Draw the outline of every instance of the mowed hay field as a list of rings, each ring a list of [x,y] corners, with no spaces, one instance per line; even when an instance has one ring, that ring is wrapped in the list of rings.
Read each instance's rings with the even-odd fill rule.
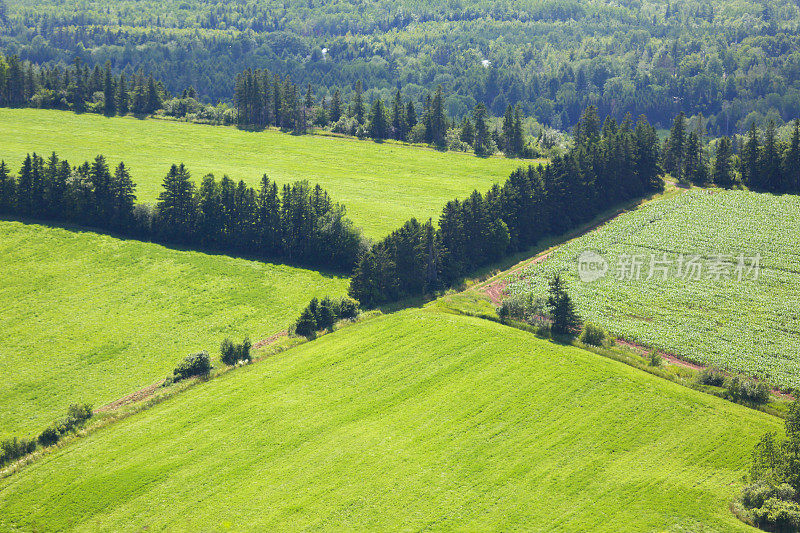
[[[532,162],[495,157],[483,159],[472,154],[445,152],[388,142],[380,144],[370,141],[308,135],[296,136],[275,131],[249,132],[230,127],[210,126],[151,119],[109,118],[98,115],[34,109],[0,109],[0,155],[16,173],[26,153],[34,151],[45,154],[55,151],[75,165],[102,153],[112,165],[124,160],[136,182],[139,201],[154,203],[160,191],[163,178],[173,163],[185,162],[197,184],[209,171],[221,179],[223,174],[256,186],[264,173],[281,183],[304,179],[320,184],[332,194],[334,200],[346,205],[349,217],[371,238],[382,238],[413,216],[425,221],[429,216],[438,219],[445,201],[468,196],[475,188],[484,193],[493,183],[502,183],[514,169]]]
[[[97,407],[166,377],[185,354],[206,349],[214,355],[227,334],[239,340],[248,334],[253,342],[286,328],[312,296],[341,296],[346,290],[348,280],[298,268],[175,249],[92,233],[0,220],[0,369],[0,435],[33,436],[55,419],[62,416],[71,402],[91,402]]]
[[[800,197],[793,195],[778,196],[744,191],[693,190],[673,197],[652,202],[558,248],[550,257],[519,272],[508,287],[509,294],[531,294],[546,298],[549,280],[556,271],[562,272],[581,316],[627,339],[673,353],[688,360],[761,377],[783,387],[800,387],[800,359],[797,348],[800,338],[800,248],[797,238],[797,215],[800,211]],[[605,277],[588,283],[579,281],[578,258],[587,249],[596,252],[609,263]],[[700,270],[678,276],[679,256],[684,255],[684,268],[696,256]],[[638,278],[631,269],[634,256],[641,265]],[[651,261],[669,271],[650,271]],[[741,275],[737,272],[740,254],[744,260]],[[756,256],[759,268],[749,272]]]
[[[731,514],[727,504],[739,492],[754,443],[766,431],[782,431],[778,419],[661,379],[586,351],[542,341],[530,334],[478,319],[415,309],[365,321],[192,388],[148,410],[79,439],[0,482],[0,528],[27,530],[125,531],[156,530],[424,530],[651,531],[749,531]]]

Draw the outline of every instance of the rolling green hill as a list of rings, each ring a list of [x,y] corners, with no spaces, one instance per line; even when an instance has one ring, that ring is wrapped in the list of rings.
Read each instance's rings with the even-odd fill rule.
[[[113,165],[122,159],[131,170],[140,202],[154,202],[160,192],[162,181],[172,163],[185,162],[197,184],[205,173],[213,172],[219,179],[226,173],[235,180],[242,179],[255,186],[264,172],[280,183],[304,179],[320,184],[332,194],[334,200],[346,205],[349,217],[371,238],[382,237],[413,216],[421,220],[439,216],[445,201],[468,196],[475,188],[482,191],[505,180],[514,169],[529,162],[495,157],[483,159],[467,153],[439,152],[425,148],[333,137],[289,135],[275,131],[249,132],[226,127],[130,118],[107,118],[100,115],[27,109],[0,109],[0,156],[16,172],[26,153],[34,151],[45,154],[54,151],[74,164],[103,153]]]
[[[312,296],[339,295],[345,292],[347,280],[303,269],[175,249],[91,233],[0,220],[0,369],[0,435],[32,436],[64,412],[71,402],[92,402],[96,407],[165,378],[183,355],[204,349],[215,352],[226,335],[240,338],[248,334],[254,342],[287,327]]]
[[[0,481],[0,528],[31,530],[298,530],[434,530],[649,531],[748,531],[728,510],[728,502],[738,491],[753,445],[763,432],[781,428],[778,419],[671,383],[577,348],[559,346],[496,323],[424,310],[406,311],[360,323],[193,388],[153,408],[89,435]]]

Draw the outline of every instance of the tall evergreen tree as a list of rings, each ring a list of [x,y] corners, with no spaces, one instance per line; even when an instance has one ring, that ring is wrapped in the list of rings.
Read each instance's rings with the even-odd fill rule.
[[[111,193],[113,205],[113,213],[111,221],[113,227],[119,230],[126,230],[132,227],[133,219],[134,207],[136,199],[135,190],[136,186],[131,177],[130,173],[124,163],[120,162],[116,168],[113,176],[111,188]]]
[[[741,172],[742,180],[744,184],[751,188],[757,189],[763,186],[759,166],[760,142],[755,124],[752,123],[747,138],[740,152]]]
[[[0,160],[0,213],[5,214],[9,214],[13,212],[15,208],[16,193],[15,180],[11,175],[8,167],[4,161]]]
[[[761,175],[761,187],[767,190],[775,192],[779,192],[784,189],[781,168],[781,149],[779,140],[777,138],[776,127],[774,121],[769,121],[764,136],[764,143],[760,153],[758,164]]]
[[[414,105],[413,101],[409,100],[406,107],[405,121],[406,125],[407,132],[410,132],[413,127],[417,125],[418,122],[415,105]]]
[[[684,167],[683,178],[697,185],[702,185],[706,183],[708,178],[707,164],[704,156],[704,152],[698,133],[692,130],[687,139],[686,146],[686,153],[683,159],[684,163]]]
[[[669,136],[666,142],[664,153],[664,169],[676,178],[680,180],[684,178],[684,159],[687,153],[686,146],[687,140],[685,115],[682,111],[674,120]]]
[[[721,137],[717,143],[713,169],[713,180],[715,184],[721,187],[728,188],[732,186],[734,181],[731,159],[732,157],[732,147],[730,138],[726,137]]]
[[[448,126],[444,111],[444,103],[441,84],[437,89],[431,102],[430,111],[430,142],[439,147],[444,147],[446,144],[446,135]]]
[[[783,159],[783,172],[786,189],[796,193],[800,191],[800,118],[794,120],[794,126],[789,143]]]
[[[357,80],[355,87],[355,93],[352,106],[351,114],[359,124],[363,124],[364,122],[366,111],[363,96],[363,86],[361,80]]]
[[[550,282],[549,290],[548,305],[550,312],[552,321],[551,330],[556,334],[563,335],[573,334],[580,324],[580,320],[574,308],[574,305],[566,290],[565,285],[558,272]]]
[[[403,102],[401,93],[399,89],[397,89],[392,103],[392,118],[391,116],[393,134],[394,138],[400,140],[406,140],[406,135],[405,108]]]
[[[377,98],[373,103],[370,113],[369,136],[376,140],[382,140],[388,137],[388,123],[385,106],[380,98]]]
[[[125,77],[123,73],[119,78],[116,97],[116,106],[118,114],[125,115],[129,112],[129,96]]]
[[[487,117],[487,112],[485,107],[482,103],[478,103],[473,112],[473,116],[475,124],[475,138],[473,146],[476,154],[480,156],[485,156],[490,155],[493,151],[493,142],[490,135],[486,121]]]
[[[113,75],[112,75],[110,62],[107,62],[104,69],[104,112],[107,116],[111,116],[115,115],[117,111],[116,100],[116,95]]]
[[[341,94],[338,88],[334,93],[331,101],[330,114],[330,122],[335,123],[341,118],[342,112],[342,107]]]
[[[182,163],[178,166],[173,164],[163,182],[163,189],[158,198],[157,209],[157,230],[163,238],[186,243],[193,233],[197,212],[194,194],[194,186],[190,179],[189,172]]]

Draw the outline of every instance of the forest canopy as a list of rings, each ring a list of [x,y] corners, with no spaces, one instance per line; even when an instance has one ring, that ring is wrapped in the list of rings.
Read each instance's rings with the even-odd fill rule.
[[[495,117],[519,102],[522,113],[552,127],[566,130],[577,122],[581,111],[590,105],[618,119],[643,114],[657,127],[667,127],[677,112],[705,116],[710,134],[725,135],[746,131],[753,123],[763,128],[771,118],[779,125],[800,115],[800,7],[793,1],[752,2],[743,0],[625,1],[526,0],[502,2],[467,0],[459,2],[375,1],[268,0],[232,2],[202,0],[60,2],[7,0],[0,10],[0,50],[38,64],[71,64],[77,58],[91,67],[108,63],[129,77],[139,70],[162,81],[173,94],[193,86],[203,103],[232,102],[237,73],[255,67],[288,77],[302,88],[310,84],[318,97],[331,97],[337,88],[348,101],[359,79],[364,84],[367,104],[379,98],[388,103],[399,86],[406,99],[418,102],[441,84],[448,116],[458,121],[482,102]]]

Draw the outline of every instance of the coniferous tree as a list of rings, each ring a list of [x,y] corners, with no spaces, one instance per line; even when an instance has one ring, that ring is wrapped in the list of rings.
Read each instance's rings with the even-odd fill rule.
[[[515,156],[514,147],[514,123],[512,106],[509,104],[506,108],[502,124],[502,132],[501,136],[502,140],[502,148],[508,157]]]
[[[361,80],[357,80],[355,87],[355,93],[352,106],[351,114],[356,120],[358,124],[363,124],[364,122],[366,112],[363,97],[363,86]]]
[[[163,181],[163,190],[158,197],[157,210],[157,230],[163,238],[186,243],[193,233],[197,213],[194,194],[194,186],[190,179],[190,175],[183,163],[179,165],[173,165]]]
[[[684,170],[681,177],[697,185],[702,185],[706,183],[708,176],[707,167],[700,139],[698,133],[693,131],[689,135],[686,142],[686,153],[683,159]]]
[[[755,124],[752,123],[747,138],[740,154],[741,170],[742,182],[749,187],[757,189],[761,187],[762,183],[759,165],[760,143],[757,130]]]
[[[551,329],[555,334],[562,335],[574,334],[580,323],[580,319],[575,311],[573,303],[565,288],[565,284],[561,278],[560,274],[557,273],[550,282],[549,290],[548,305],[552,321]]]
[[[405,117],[406,129],[409,133],[413,127],[417,125],[418,122],[415,105],[410,99],[406,107],[406,112]]]
[[[161,98],[155,81],[151,76],[148,80],[145,108],[144,112],[149,114],[153,113],[162,107]]]
[[[221,197],[221,189],[213,174],[207,174],[203,179],[197,193],[198,217],[197,226],[201,243],[206,246],[218,246],[222,244],[223,236],[223,212]]]
[[[136,187],[127,168],[121,161],[115,170],[112,182],[111,189],[113,212],[111,221],[112,227],[121,230],[125,230],[131,228],[133,221],[133,215],[136,198],[135,191]]]
[[[330,110],[330,122],[335,123],[341,118],[342,112],[342,107],[341,94],[338,88],[334,93],[332,98]]]
[[[796,193],[800,192],[800,118],[794,120],[794,126],[788,146],[783,159],[783,169],[784,181],[786,189]]]
[[[430,142],[439,147],[444,147],[446,144],[447,120],[444,113],[444,103],[441,84],[438,87],[430,105],[430,133],[429,131]]]
[[[29,153],[25,159],[19,173],[19,177],[17,183],[17,209],[20,215],[24,217],[32,215],[33,205],[33,159]]]
[[[279,254],[281,250],[281,236],[280,201],[276,182],[271,182],[266,175],[263,175],[257,201],[257,237],[258,245],[261,251],[268,256],[274,256]]]
[[[119,81],[117,89],[116,100],[116,106],[118,114],[122,115],[126,115],[129,111],[129,98],[127,86],[126,79],[124,75],[120,75]]]
[[[731,159],[733,155],[730,137],[723,137],[717,142],[716,151],[713,169],[713,180],[715,184],[721,187],[728,188],[733,185],[733,173]]]
[[[475,138],[475,129],[469,117],[465,116],[462,122],[461,127],[460,135],[459,137],[461,141],[471,146],[473,145]]]
[[[687,139],[685,114],[682,111],[674,120],[669,136],[666,142],[664,153],[664,169],[679,180],[684,179],[684,159],[687,153],[686,148]]]
[[[16,188],[14,179],[11,175],[8,167],[4,161],[0,160],[0,213],[9,214],[13,212],[15,207]]]
[[[112,75],[110,62],[107,62],[104,69],[104,111],[105,115],[110,116],[115,115],[117,111],[116,100],[116,95],[113,75]]]
[[[486,122],[487,112],[485,107],[481,102],[475,106],[473,115],[475,126],[475,138],[473,147],[476,155],[483,156],[491,155],[493,151],[493,143]]]
[[[771,120],[767,126],[764,136],[764,143],[760,152],[758,160],[759,171],[761,176],[760,183],[761,187],[769,191],[778,192],[783,190],[783,185],[780,156],[781,150],[777,137],[775,123]]]
[[[388,123],[385,106],[380,98],[377,98],[373,103],[370,113],[369,136],[376,140],[382,140],[388,137]]]
[[[393,135],[396,140],[405,140],[407,135],[405,117],[405,108],[402,100],[402,96],[399,89],[397,89],[392,104],[392,118],[391,116]]]

